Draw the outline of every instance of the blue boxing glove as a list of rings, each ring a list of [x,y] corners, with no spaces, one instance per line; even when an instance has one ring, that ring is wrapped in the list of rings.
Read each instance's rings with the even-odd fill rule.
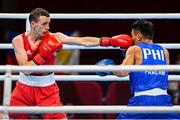
[[[111,65],[115,65],[115,62],[111,59],[103,59],[101,60],[97,63],[95,64],[100,66]],[[110,71],[106,71],[108,72],[96,72],[97,75],[101,76],[112,75],[112,72]]]

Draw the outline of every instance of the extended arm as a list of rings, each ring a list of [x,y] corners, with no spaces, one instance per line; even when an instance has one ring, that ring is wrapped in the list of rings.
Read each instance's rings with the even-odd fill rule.
[[[96,37],[70,37],[62,33],[58,32],[58,33],[53,34],[63,42],[61,43],[68,44],[76,45],[89,46],[99,46],[100,44],[100,38]]]
[[[126,34],[122,34],[111,37],[104,37],[100,38],[96,37],[70,37],[65,35],[61,33],[55,33],[55,36],[59,38],[62,42],[63,43],[68,44],[88,46],[103,46],[108,47],[106,46],[120,47],[127,48],[131,46],[132,44],[132,40],[131,36],[130,36]]]

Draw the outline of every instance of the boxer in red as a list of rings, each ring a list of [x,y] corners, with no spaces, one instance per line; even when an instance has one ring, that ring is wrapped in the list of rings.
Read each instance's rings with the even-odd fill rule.
[[[130,36],[124,34],[113,37],[112,38],[108,37],[96,38],[98,37],[70,37],[64,34],[59,32],[55,33],[49,33],[50,16],[48,12],[44,9],[40,8],[35,8],[37,9],[32,10],[29,17],[30,25],[30,30],[17,36],[13,38],[12,43],[15,53],[18,64],[23,66],[26,65],[50,65],[54,64],[55,58],[54,53],[59,52],[62,48],[63,44],[72,44],[86,46],[117,46],[126,48],[132,45],[132,41]],[[62,106],[62,104],[59,95],[59,89],[54,79],[54,73],[50,72],[30,72],[32,73],[22,71],[20,74],[19,80],[17,81],[16,86],[11,95],[10,106]],[[46,113],[42,115],[44,119],[67,119],[66,113]],[[25,119],[29,118],[29,114],[22,113],[20,114],[16,114],[10,113],[8,117],[15,119]]]

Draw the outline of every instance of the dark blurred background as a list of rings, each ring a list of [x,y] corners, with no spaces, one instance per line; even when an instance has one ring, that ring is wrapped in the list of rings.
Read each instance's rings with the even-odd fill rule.
[[[51,13],[176,13],[180,12],[180,9],[178,0],[165,1],[161,0],[156,1],[154,0],[149,1],[141,0],[105,0],[101,1],[93,0],[53,0],[49,1],[41,0],[25,0],[27,1],[21,0],[0,0],[0,13],[29,13],[33,9],[37,7],[41,7],[47,9]],[[134,20],[125,19],[121,20],[122,19],[116,20],[100,20],[96,19],[92,20],[80,20],[76,19],[72,20],[64,20],[58,19],[60,20],[52,20],[51,27],[51,31],[54,32],[58,31],[63,32],[78,30],[81,34],[81,36],[95,36],[99,37],[106,36],[112,36],[117,34],[124,33],[130,34],[130,26]],[[170,19],[153,19],[155,26],[155,42],[160,43],[179,43],[179,36],[180,20]],[[22,33],[25,29],[25,20],[15,19],[0,19],[0,39],[1,43],[7,43],[6,36],[9,31],[14,31]],[[91,50],[91,52],[87,52],[86,50],[81,51],[81,55],[80,64],[91,64],[95,62],[91,58],[98,56],[99,60],[104,54],[108,55],[110,51],[106,52],[108,53],[95,50]],[[5,56],[6,51],[1,49],[1,56]],[[6,61],[1,61],[0,64],[6,64]],[[175,58],[173,53],[171,55],[172,58]],[[177,50],[172,50],[174,54]],[[115,53],[119,54],[118,51],[112,54],[116,54]],[[92,56],[89,59],[88,56]]]
[[[22,0],[0,0],[0,13],[29,13],[33,9],[37,7],[41,7],[46,9],[51,13],[180,13],[180,8],[178,0],[72,0]],[[131,30],[130,28],[133,21],[133,19],[113,20],[106,19],[100,20],[97,19],[89,20],[88,19],[84,20],[72,19],[74,20],[62,19],[51,20],[51,32],[56,32],[69,33],[75,31],[80,32],[80,36],[95,36],[100,37],[107,36],[111,36],[123,33],[130,34]],[[159,43],[179,43],[180,35],[180,19],[151,19],[155,26],[155,31],[154,42]],[[107,86],[111,83],[105,82],[102,84],[103,89],[103,102],[99,104],[127,104],[128,99],[130,95],[129,93],[128,82],[119,82],[119,88],[115,85]],[[117,64],[120,64],[123,58],[122,54],[120,50],[80,50],[79,64],[95,64],[99,60],[105,58],[110,58],[114,60]],[[15,19],[0,19],[0,43],[10,43],[12,38],[6,38],[10,32],[14,32],[21,33],[25,31],[25,20]],[[72,84],[74,82],[64,83],[60,85],[62,90],[62,101],[66,104],[82,104],[82,102],[71,103],[73,98],[75,99],[76,94]],[[180,64],[180,54],[179,50],[169,49],[170,54],[171,64]],[[0,55],[3,60],[1,58],[0,64],[7,64],[6,55],[8,50],[1,50]],[[174,94],[178,92],[178,83],[174,83],[171,87],[174,91],[171,93],[172,97],[177,99],[177,95]],[[113,97],[114,93],[117,97],[117,94],[122,97],[117,98],[121,102],[116,102],[112,103],[112,99],[108,103],[108,97],[109,97],[116,99],[115,97]],[[119,89],[114,89],[113,93],[106,92],[113,86]],[[93,117],[96,118],[106,118],[104,115],[100,117]],[[174,100],[175,105],[180,103]],[[115,118],[115,116],[110,116],[109,118]],[[97,93],[96,92],[90,93],[91,95]],[[85,87],[82,91],[83,91],[89,87]],[[82,94],[87,96],[88,93]],[[82,118],[80,117],[73,117],[76,118]],[[99,103],[96,101],[97,105]],[[92,116],[88,118],[93,118]],[[80,95],[81,91],[78,95]],[[83,103],[86,105],[87,103]]]

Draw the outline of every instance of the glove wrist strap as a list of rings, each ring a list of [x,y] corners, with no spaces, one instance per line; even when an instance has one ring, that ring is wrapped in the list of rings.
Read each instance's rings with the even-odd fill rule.
[[[111,38],[107,37],[102,37],[100,40],[100,45],[102,46],[106,46],[107,47],[111,45]]]
[[[39,54],[37,54],[33,59],[34,63],[38,65],[42,65],[45,61],[45,59]]]

